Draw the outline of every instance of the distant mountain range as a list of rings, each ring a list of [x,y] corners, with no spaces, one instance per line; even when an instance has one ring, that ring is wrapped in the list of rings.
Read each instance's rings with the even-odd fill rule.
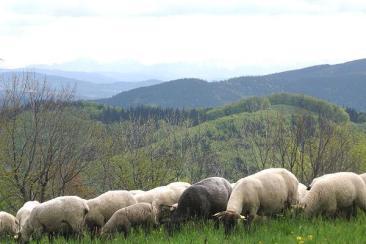
[[[112,96],[121,92],[141,87],[154,85],[163,82],[159,80],[149,80],[134,82],[129,82],[117,81],[112,78],[99,73],[85,72],[75,72],[55,70],[39,69],[30,69],[26,71],[33,72],[37,79],[42,80],[46,79],[48,84],[52,87],[58,89],[65,87],[75,88],[76,94],[75,93],[77,99],[86,99],[86,100],[103,98]],[[25,71],[19,70],[4,70],[0,70],[0,79],[9,80],[15,73],[20,74]],[[0,86],[0,90],[5,89]]]
[[[118,61],[106,63],[88,59],[80,59],[64,63],[48,64],[36,64],[27,66],[26,69],[33,69],[56,72],[62,71],[63,72],[72,70],[73,75],[80,73],[96,74],[98,84],[102,80],[100,76],[114,79],[114,81],[137,81],[153,79],[168,81],[185,77],[193,77],[203,79],[210,81],[216,80],[220,80],[245,74],[266,74],[275,71],[287,69],[282,65],[274,66],[245,65],[237,67],[233,67],[229,68],[206,62],[191,63],[183,62],[162,63],[154,64],[144,64],[133,61]],[[87,80],[94,79],[93,77],[79,77],[75,79]],[[53,75],[59,75],[67,77],[68,74],[53,73]]]
[[[142,87],[128,91],[122,92],[109,98],[97,100],[97,102],[111,105],[128,107],[142,104],[147,105],[155,105],[165,107],[183,107],[190,108],[219,106],[240,100],[242,98],[253,96],[263,96],[275,93],[301,93],[324,99],[342,106],[352,107],[362,111],[366,111],[366,59],[362,59],[335,65],[319,65],[306,68],[259,76],[244,76],[216,82],[208,82],[204,80],[196,79],[181,79],[150,86],[148,87]]]

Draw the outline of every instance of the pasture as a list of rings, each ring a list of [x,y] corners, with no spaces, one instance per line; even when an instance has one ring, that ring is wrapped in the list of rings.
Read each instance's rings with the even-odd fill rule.
[[[260,244],[269,243],[346,243],[365,243],[366,239],[366,218],[365,214],[359,211],[358,217],[349,221],[341,218],[333,219],[321,218],[307,219],[303,217],[293,217],[289,216],[267,219],[256,222],[249,231],[245,230],[243,225],[239,224],[231,235],[225,237],[223,227],[218,230],[214,228],[213,222],[209,221],[205,222],[201,221],[195,222],[192,221],[183,225],[181,229],[171,236],[167,235],[163,227],[153,230],[146,235],[142,230],[132,230],[126,240],[121,233],[110,240],[104,240],[96,239],[92,242],[87,233],[80,243],[93,243],[97,244],[108,243],[196,243],[256,243]],[[54,240],[54,244],[69,243],[79,243],[78,239],[67,241],[61,237]],[[46,235],[41,241],[41,243],[49,243]],[[10,241],[8,243],[17,243]]]

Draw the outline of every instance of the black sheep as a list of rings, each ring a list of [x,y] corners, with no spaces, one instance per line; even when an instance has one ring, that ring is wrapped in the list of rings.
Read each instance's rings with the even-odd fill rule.
[[[172,215],[170,222],[167,223],[167,229],[170,234],[172,231],[179,228],[180,223],[187,220],[191,218],[198,218],[207,219],[212,218],[215,213],[226,210],[228,200],[230,196],[232,189],[231,185],[226,179],[219,177],[210,177],[196,183],[189,187],[184,191],[179,199],[177,208]]]

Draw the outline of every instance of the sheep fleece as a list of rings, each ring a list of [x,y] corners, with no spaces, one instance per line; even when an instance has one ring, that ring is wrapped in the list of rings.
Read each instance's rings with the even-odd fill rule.
[[[354,205],[366,211],[366,188],[365,183],[359,175],[349,172],[338,172],[340,173],[329,174],[324,177],[320,177],[313,181],[311,188],[304,200],[305,209],[305,213],[309,216],[321,213],[334,214],[337,210],[351,207]]]
[[[123,208],[115,212],[109,220],[102,229],[102,233],[109,233],[121,230],[128,232],[128,229],[132,226],[141,225],[145,224],[150,225],[156,224],[156,219],[154,211],[152,205],[148,203],[138,203],[133,205]]]

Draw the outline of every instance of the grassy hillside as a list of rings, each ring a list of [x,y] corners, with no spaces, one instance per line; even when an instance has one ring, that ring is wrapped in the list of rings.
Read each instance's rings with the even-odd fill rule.
[[[157,105],[165,107],[183,107],[187,108],[208,107],[227,104],[240,100],[242,98],[254,96],[263,96],[272,94],[285,92],[290,93],[301,93],[321,98],[342,106],[352,107],[364,111],[366,110],[366,75],[366,59],[334,65],[322,65],[296,70],[261,76],[250,76],[240,77],[218,82],[207,82],[202,80],[192,79],[185,79],[168,82],[153,86],[120,93],[108,99],[104,99],[97,101],[102,103],[126,107],[140,105]]]

